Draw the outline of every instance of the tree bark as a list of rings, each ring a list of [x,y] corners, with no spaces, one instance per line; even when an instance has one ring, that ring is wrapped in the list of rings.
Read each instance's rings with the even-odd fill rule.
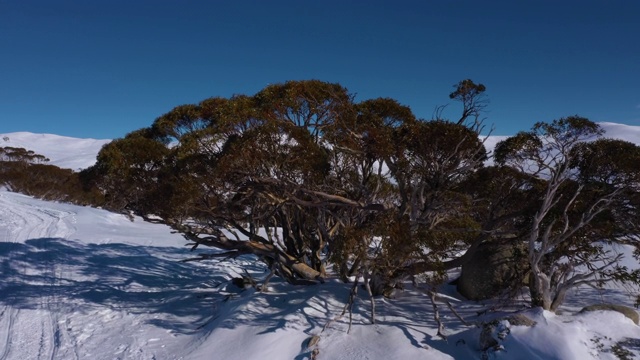
[[[550,291],[549,282],[545,275],[538,269],[532,270],[530,277],[529,287],[531,299],[531,305],[535,307],[541,307],[545,310],[551,310],[551,304],[552,304]]]

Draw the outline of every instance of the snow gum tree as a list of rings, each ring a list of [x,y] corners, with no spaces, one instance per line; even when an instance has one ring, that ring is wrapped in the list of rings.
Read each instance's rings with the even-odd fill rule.
[[[463,103],[463,115],[458,122],[417,120],[409,108],[391,99],[376,99],[355,103],[352,96],[340,85],[311,80],[270,85],[255,95],[208,99],[197,104],[181,105],[160,117],[148,128],[139,130],[104,147],[98,157],[98,162],[90,171],[109,200],[111,208],[132,210],[143,215],[154,214],[183,234],[195,247],[209,246],[224,250],[220,253],[200,255],[197,259],[255,254],[276,274],[292,283],[320,282],[325,277],[327,261],[333,262],[343,280],[358,274],[377,281],[376,293],[400,280],[417,273],[456,266],[459,252],[480,238],[473,220],[466,216],[469,198],[455,187],[481,166],[487,154],[477,135],[480,129],[478,100],[485,88],[466,79],[450,97]]]
[[[84,171],[85,181],[91,181],[96,178],[100,178],[100,186],[106,195],[104,205],[111,209],[119,211],[129,210],[144,214],[151,213],[159,205],[155,200],[160,200],[150,195],[158,186],[158,173],[163,166],[165,157],[168,153],[168,149],[163,143],[150,139],[146,130],[140,130],[128,134],[125,138],[116,140],[103,146],[98,155],[96,165]]]
[[[466,79],[457,84],[449,97],[462,105],[462,114],[453,121],[443,119],[439,108],[433,121],[417,120],[409,108],[387,97],[356,102],[353,96],[341,85],[312,80],[270,85],[253,96],[237,95],[230,98],[209,98],[197,104],[180,105],[157,119],[151,126],[132,133],[103,147],[95,166],[83,173],[83,179],[99,186],[110,209],[155,215],[190,240],[193,250],[203,246],[217,248],[218,252],[202,253],[189,260],[203,260],[252,254],[266,264],[272,274],[294,284],[322,283],[330,263],[341,280],[364,279],[370,295],[386,294],[403,280],[424,274],[429,287],[446,278],[446,270],[464,265],[484,244],[524,247],[528,264],[518,271],[530,273],[529,287],[533,305],[555,311],[571,288],[584,284],[599,285],[607,281],[637,281],[639,275],[619,265],[620,256],[611,251],[612,244],[636,244],[638,231],[640,151],[634,144],[601,138],[602,132],[597,123],[575,116],[536,125],[529,131],[520,133],[499,143],[494,151],[495,166],[485,167],[487,153],[482,141],[485,86]]]
[[[360,203],[335,192],[331,185],[329,153],[321,135],[340,118],[351,116],[352,98],[342,86],[316,81],[304,81],[269,86],[254,96],[235,96],[230,99],[212,98],[195,105],[179,106],[157,119],[151,127],[132,134],[101,151],[96,168],[101,169],[103,188],[140,212],[153,212],[193,242],[194,249],[202,245],[226,250],[222,253],[204,254],[199,258],[228,257],[253,253],[266,263],[272,271],[292,283],[323,281],[325,265],[321,256],[338,227],[337,214],[347,207],[363,207]],[[164,150],[152,154],[162,154],[159,168],[155,167],[156,161],[145,153],[136,155],[127,150],[139,143],[154,144]],[[139,195],[146,199],[163,199],[152,210],[136,205],[142,201],[131,202],[132,195]],[[135,176],[145,170],[143,180]],[[119,161],[132,155],[135,159]]]
[[[494,152],[495,166],[484,167],[487,156],[482,139],[485,87],[470,80],[461,80],[449,97],[462,105],[462,115],[454,120],[417,120],[409,108],[392,99],[382,98],[357,102],[341,85],[312,80],[270,85],[253,96],[237,95],[230,98],[210,98],[199,103],[178,106],[151,124],[103,147],[95,166],[82,174],[84,179],[99,186],[109,208],[157,217],[184,235],[196,249],[206,245],[223,251],[199,254],[192,261],[252,254],[265,263],[272,273],[293,284],[323,282],[329,262],[342,280],[363,278],[371,295],[385,294],[405,279],[426,273],[430,285],[446,279],[446,270],[462,266],[484,243],[525,245],[532,304],[555,311],[570,289],[583,284],[598,285],[608,281],[637,281],[637,274],[618,265],[621,258],[610,250],[613,243],[635,244],[637,237],[640,150],[634,144],[601,138],[602,130],[590,120],[575,116],[536,125],[529,131],[522,132],[499,143]]]
[[[638,209],[637,195],[640,177],[640,148],[627,142],[600,138],[603,132],[598,125],[584,118],[573,116],[546,123],[536,123],[530,131],[520,133],[499,143],[495,151],[496,163],[537,178],[541,184],[522,189],[535,195],[535,201],[518,205],[525,212],[531,214],[522,224],[514,228],[527,245],[530,270],[529,287],[533,306],[541,306],[545,309],[555,311],[563,302],[568,290],[581,285],[600,285],[608,281],[627,281],[638,283],[638,274],[618,265],[622,257],[610,249],[611,244],[635,243],[637,239]]]

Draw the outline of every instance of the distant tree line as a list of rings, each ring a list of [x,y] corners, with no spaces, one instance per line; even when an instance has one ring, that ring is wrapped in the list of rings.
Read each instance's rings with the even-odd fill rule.
[[[454,120],[443,119],[439,110],[432,120],[416,119],[410,108],[386,97],[358,102],[342,85],[312,80],[270,85],[253,96],[237,95],[230,98],[209,98],[199,103],[178,106],[152,123],[102,147],[94,166],[76,175],[84,194],[92,194],[93,203],[113,210],[160,218],[192,243],[192,248],[213,247],[220,251],[197,254],[192,260],[221,259],[253,254],[271,270],[265,281],[276,275],[292,284],[314,284],[334,275],[346,281],[362,281],[370,295],[387,295],[409,278],[433,286],[447,280],[447,271],[464,265],[486,244],[524,248],[524,270],[513,287],[528,283],[532,305],[555,311],[571,288],[584,284],[600,286],[611,280],[639,284],[638,272],[620,266],[620,256],[610,250],[610,244],[637,245],[640,201],[640,148],[628,142],[602,138],[602,130],[591,120],[576,116],[535,124],[532,129],[503,140],[490,155],[483,144],[483,111],[486,105],[485,86],[466,79],[457,84],[449,98],[460,103],[461,115]]]
[[[25,163],[44,163],[50,160],[43,155],[37,154],[33,151],[22,148],[12,147],[0,147],[0,161],[11,161]]]
[[[52,201],[63,201],[81,205],[92,205],[99,206],[104,202],[102,193],[96,187],[90,188],[84,185],[80,174],[69,169],[62,169],[56,166],[48,164],[49,159],[42,155],[26,149],[17,147],[0,147],[0,187],[4,187],[9,190]]]

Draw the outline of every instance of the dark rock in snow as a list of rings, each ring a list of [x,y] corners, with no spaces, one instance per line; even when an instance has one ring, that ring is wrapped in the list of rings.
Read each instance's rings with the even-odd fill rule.
[[[461,270],[461,274],[456,284],[458,292],[465,297],[472,300],[482,300],[496,297],[502,294],[507,290],[514,287],[515,284],[521,284],[524,277],[528,270],[526,258],[526,249],[511,242],[506,243],[497,241],[482,244],[470,261],[462,266]]]

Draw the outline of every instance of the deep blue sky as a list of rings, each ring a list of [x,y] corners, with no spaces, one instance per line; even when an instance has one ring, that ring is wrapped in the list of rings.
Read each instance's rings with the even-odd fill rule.
[[[340,83],[362,100],[378,97],[392,97],[411,107],[418,117],[430,119],[436,106],[449,103],[448,95],[457,81],[468,78],[486,85],[489,102],[487,122],[496,126],[494,134],[501,135],[529,129],[533,123],[578,114],[594,120],[640,125],[640,0],[515,1],[443,0],[390,1],[306,0],[279,1],[55,0],[0,0],[0,133],[26,131],[80,137],[115,138],[152,123],[154,119],[178,105],[198,102],[208,97],[255,93],[268,84],[301,79],[317,79]],[[452,105],[445,114],[452,118],[458,115]]]

